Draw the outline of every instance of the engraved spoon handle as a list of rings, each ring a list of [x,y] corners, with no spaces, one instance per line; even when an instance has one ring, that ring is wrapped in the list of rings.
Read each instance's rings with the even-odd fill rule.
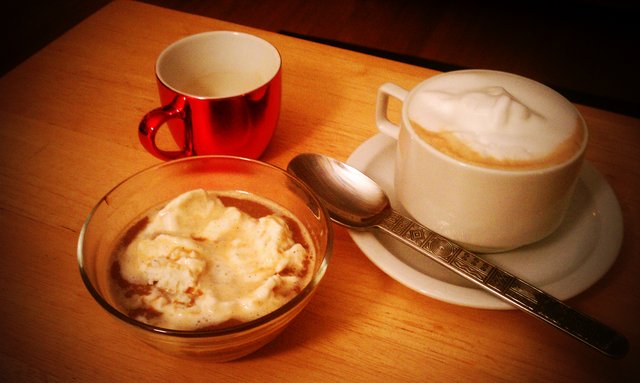
[[[628,341],[623,335],[600,322],[568,306],[562,302],[530,284],[493,265],[416,222],[393,211],[375,226],[470,281],[520,309],[548,323],[609,356],[615,358],[622,358],[628,350]]]

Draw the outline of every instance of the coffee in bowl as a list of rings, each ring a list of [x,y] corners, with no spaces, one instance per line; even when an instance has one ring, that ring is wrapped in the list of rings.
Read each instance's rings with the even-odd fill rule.
[[[181,194],[160,208],[154,208],[127,229],[115,249],[111,271],[113,295],[123,311],[136,320],[159,327],[178,330],[201,330],[226,328],[259,318],[281,307],[305,287],[312,277],[311,265],[315,264],[315,250],[309,233],[294,215],[271,201],[255,195],[231,191],[219,192],[194,189]]]
[[[376,119],[379,130],[397,140],[394,186],[395,195],[406,212],[425,226],[471,250],[481,252],[503,251],[536,242],[551,234],[561,223],[572,199],[588,138],[586,124],[574,105],[552,89],[533,80],[509,73],[486,70],[465,70],[445,73],[427,79],[408,91],[392,83],[383,84],[378,91]],[[398,98],[403,104],[400,126],[392,122],[386,116],[389,97]]]

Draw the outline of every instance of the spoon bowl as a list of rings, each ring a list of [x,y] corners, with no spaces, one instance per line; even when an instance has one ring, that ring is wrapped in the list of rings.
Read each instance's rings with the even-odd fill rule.
[[[386,194],[375,182],[358,170],[344,163],[329,157],[317,154],[307,153],[298,156],[291,161],[288,166],[288,171],[297,176],[311,188],[329,211],[332,221],[354,229],[362,229],[370,227],[377,223],[391,212],[390,201]]]

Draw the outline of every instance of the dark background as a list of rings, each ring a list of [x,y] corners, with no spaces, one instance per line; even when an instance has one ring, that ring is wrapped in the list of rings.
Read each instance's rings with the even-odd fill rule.
[[[638,117],[640,113],[640,74],[640,15],[638,1],[563,0],[559,1],[465,1],[339,0],[145,0],[147,3],[322,42],[442,70],[477,68],[503,70],[535,79],[557,90],[572,101]],[[61,34],[109,2],[104,0],[74,0],[59,2],[28,0],[2,4],[2,57],[0,76],[4,74]]]

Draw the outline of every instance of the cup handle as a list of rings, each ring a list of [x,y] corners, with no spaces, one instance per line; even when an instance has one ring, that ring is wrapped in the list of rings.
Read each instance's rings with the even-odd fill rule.
[[[193,155],[193,148],[191,136],[191,130],[187,118],[187,105],[185,96],[178,96],[170,103],[162,107],[154,109],[146,114],[140,122],[138,132],[139,139],[144,148],[153,155],[163,160],[170,160]],[[155,141],[156,135],[160,127],[172,119],[179,119],[183,120],[185,125],[184,140],[184,146],[181,150],[173,151],[168,151],[158,148]]]
[[[379,87],[377,95],[376,112],[376,123],[379,131],[397,140],[399,136],[400,127],[389,120],[387,116],[389,97],[393,97],[399,100],[403,103],[408,93],[408,91],[401,87],[392,83],[384,83]]]

